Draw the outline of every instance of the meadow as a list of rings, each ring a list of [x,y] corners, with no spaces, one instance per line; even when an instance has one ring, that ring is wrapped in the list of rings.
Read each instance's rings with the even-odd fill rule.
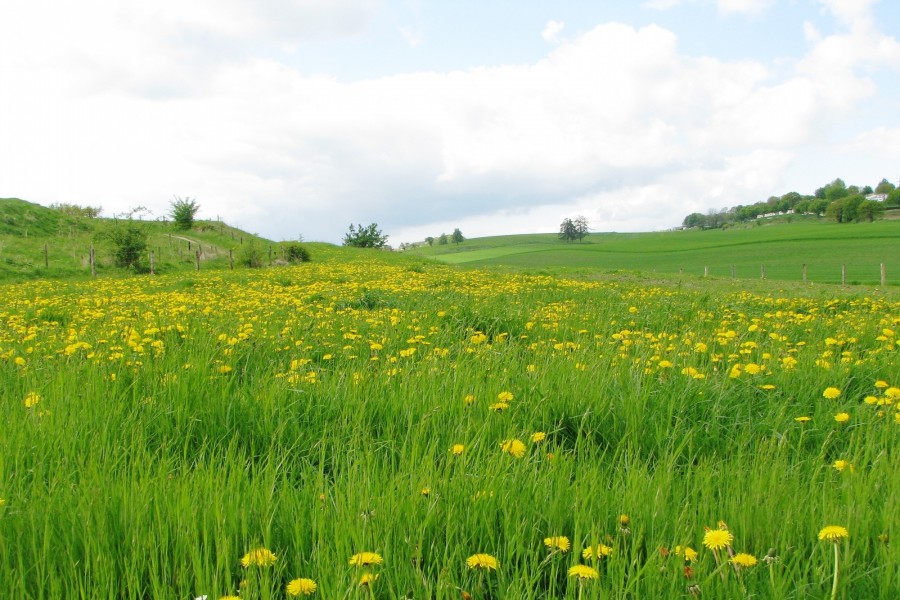
[[[895,598],[900,585],[898,530],[900,435],[900,298],[895,290],[601,274],[566,277],[459,268],[404,255],[321,247],[310,265],[71,281],[32,281],[0,286],[0,369],[4,432],[0,439],[0,575],[4,598],[378,598]]]
[[[900,246],[900,220],[886,220],[869,223],[839,224],[812,217],[796,217],[791,221],[779,220],[729,229],[676,231],[649,233],[592,233],[579,242],[565,243],[554,234],[533,234],[476,238],[462,243],[415,248],[414,252],[448,263],[475,267],[504,266],[525,270],[552,269],[556,271],[584,269],[674,273],[721,278],[760,279],[764,269],[767,280],[800,281],[806,264],[808,283],[841,283],[841,267],[845,265],[847,284],[880,284],[880,264],[885,263],[887,285],[900,285],[900,262],[897,251]]]

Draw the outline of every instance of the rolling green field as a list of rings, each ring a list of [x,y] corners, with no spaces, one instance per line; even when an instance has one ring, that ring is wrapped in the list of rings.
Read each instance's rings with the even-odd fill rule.
[[[310,264],[251,270],[189,272],[73,281],[34,280],[0,287],[0,400],[5,422],[0,447],[0,571],[4,598],[324,598],[623,598],[895,598],[900,582],[899,520],[900,382],[897,366],[900,299],[895,288],[868,291],[757,281],[752,283],[624,274],[566,277],[544,265],[549,275],[460,268],[408,255],[321,246]]]
[[[616,270],[671,273],[727,278],[734,276],[740,279],[761,278],[763,268],[767,279],[802,280],[803,264],[807,265],[807,280],[816,283],[841,283],[841,265],[846,267],[847,284],[880,284],[880,264],[885,263],[887,285],[900,285],[900,221],[888,220],[871,223],[847,224],[800,220],[795,222],[733,229],[704,231],[696,230],[628,234],[606,233],[591,234],[581,242],[565,243],[553,234],[537,234],[470,239],[462,244],[416,248],[414,252],[448,263],[472,266],[502,265],[525,269],[590,269],[606,271]]]

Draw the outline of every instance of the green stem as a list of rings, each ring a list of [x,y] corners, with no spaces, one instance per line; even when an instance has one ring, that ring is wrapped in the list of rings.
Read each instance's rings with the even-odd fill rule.
[[[839,580],[839,550],[838,543],[834,543],[835,565],[831,598],[832,600],[836,599],[837,595]]]

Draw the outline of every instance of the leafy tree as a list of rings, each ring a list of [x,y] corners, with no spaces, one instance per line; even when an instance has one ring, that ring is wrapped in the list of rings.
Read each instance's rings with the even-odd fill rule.
[[[882,194],[889,194],[896,189],[894,184],[890,182],[886,179],[882,179],[876,187],[873,193]]]
[[[443,233],[439,236],[438,240],[438,244],[441,245],[447,245],[449,242],[448,236],[444,233]]]
[[[832,201],[842,198],[850,194],[845,183],[842,179],[838,178],[825,187],[825,199]]]
[[[589,224],[587,218],[581,215],[578,215],[573,222],[575,228],[575,232],[577,239],[581,242],[589,233]]]
[[[887,206],[900,206],[900,188],[896,188],[888,194],[888,196],[884,203],[886,207]]]
[[[451,241],[457,245],[464,241],[464,237],[459,228],[455,228],[451,236]]]
[[[425,238],[425,241],[430,247],[433,246],[435,240],[433,237],[429,236]]]
[[[829,203],[825,212],[825,216],[834,220],[839,223],[843,222],[844,218],[844,201],[839,199]]]
[[[80,217],[92,219],[98,217],[102,212],[102,207],[81,206],[76,204],[64,203],[53,203],[48,207],[61,212],[69,216],[76,217]]]
[[[306,248],[297,242],[291,242],[285,245],[285,257],[287,261],[291,263],[308,262],[311,260],[310,254]]]
[[[688,228],[697,227],[703,227],[706,222],[706,218],[703,214],[695,212],[687,216],[683,221],[683,226]],[[750,214],[749,207],[743,207],[742,211],[747,211],[746,214],[742,220],[753,218]]]
[[[575,224],[570,218],[565,218],[560,225],[559,234],[559,238],[566,241],[567,243],[577,238],[577,232]]]
[[[860,190],[860,194],[866,195],[874,193],[874,191],[871,186],[867,185]]]
[[[855,195],[849,196],[842,199],[844,203],[843,212],[843,217],[842,222],[851,222],[859,220],[858,210],[861,203],[865,200],[863,196],[856,193]]]
[[[383,234],[378,228],[377,224],[373,222],[369,225],[364,227],[360,224],[355,227],[351,224],[347,233],[344,237],[343,244],[345,246],[364,248],[384,248],[387,244],[387,240],[389,236]]]
[[[815,199],[810,202],[809,211],[819,216],[825,215],[828,205],[828,201],[823,199]]]
[[[148,237],[146,231],[129,219],[121,223],[116,224],[97,233],[99,239],[107,241],[112,244],[114,261],[117,267],[142,270],[141,259],[148,246]]]
[[[171,209],[170,213],[176,229],[181,230],[190,230],[193,226],[196,214],[199,210],[200,206],[194,199],[185,198],[176,197],[171,203]]]
[[[860,220],[866,220],[871,222],[882,215],[885,209],[883,203],[875,200],[865,200],[859,204],[857,211],[857,218]]]

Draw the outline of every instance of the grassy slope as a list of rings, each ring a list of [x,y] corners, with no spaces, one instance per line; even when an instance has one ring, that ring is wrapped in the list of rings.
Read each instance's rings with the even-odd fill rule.
[[[58,211],[18,199],[0,199],[0,281],[19,280],[47,277],[76,277],[89,275],[89,248],[94,244],[100,272],[112,269],[111,253],[107,244],[97,238],[97,233],[106,228],[117,226],[117,221],[110,219],[91,219],[70,217]],[[195,250],[201,248],[201,268],[227,267],[229,259],[229,249],[238,250],[244,241],[252,240],[263,245],[266,256],[273,243],[218,222],[198,221],[194,229],[188,232],[176,231],[170,223],[155,221],[136,221],[148,231],[150,249],[155,252],[157,272],[165,272],[195,269]],[[47,248],[47,267],[44,258],[45,244]]]
[[[800,280],[803,263],[808,266],[809,281],[831,283],[840,282],[841,264],[846,265],[848,283],[879,283],[879,263],[887,263],[888,283],[900,284],[900,268],[894,265],[900,242],[900,223],[893,221],[853,224],[804,221],[727,230],[642,233],[613,233],[593,234],[580,243],[563,243],[553,234],[534,234],[473,239],[458,245],[416,249],[420,253],[451,264],[484,265],[505,265],[524,268],[579,268],[653,271],[702,275],[705,267],[713,277],[730,277],[732,264],[737,278],[758,278],[764,265],[768,279]]]

